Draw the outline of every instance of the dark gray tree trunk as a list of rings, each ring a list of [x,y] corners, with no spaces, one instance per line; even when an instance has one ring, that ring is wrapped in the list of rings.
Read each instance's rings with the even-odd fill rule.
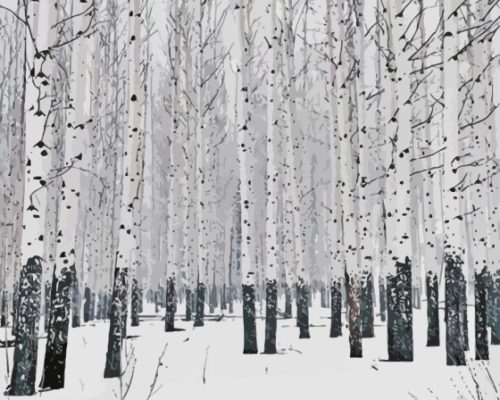
[[[468,323],[467,300],[467,295],[466,293],[467,289],[467,285],[464,280],[464,283],[460,285],[460,307],[462,314],[462,323],[461,325],[463,330],[464,348],[465,352],[469,350],[469,336]]]
[[[44,285],[44,294],[45,298],[44,311],[44,332],[46,333],[48,332],[50,317],[50,313],[51,291],[51,283],[50,281],[46,281]]]
[[[140,285],[138,288],[138,309],[139,313],[143,313],[144,310],[143,309],[144,298],[143,293],[143,289]]]
[[[210,313],[213,314],[218,306],[218,292],[217,287],[215,281],[215,271],[214,273],[213,284],[212,284],[210,292],[209,301],[209,305]]]
[[[136,278],[133,278],[132,282],[131,299],[131,326],[139,326],[140,323],[139,318],[139,310],[140,294],[138,282]]]
[[[492,280],[490,292],[491,302],[491,345],[500,345],[500,275],[498,271],[497,271]]]
[[[13,368],[11,376],[11,382],[4,395],[9,396],[33,395],[35,391],[38,345],[38,330],[40,317],[41,289],[41,281],[42,269],[40,257],[33,257],[28,259],[27,263],[21,271],[20,288],[17,294],[18,298],[17,304],[18,308],[16,313],[19,317],[16,330]]]
[[[1,294],[0,303],[1,301],[0,316],[0,327],[4,327],[8,325],[8,299],[9,295],[7,290],[2,290]]]
[[[54,270],[51,290],[49,323],[43,373],[39,388],[46,390],[60,389],[64,387],[65,379],[65,368],[68,339],[69,321],[71,302],[72,297],[71,292],[73,285],[72,280],[75,276],[73,267],[68,268],[64,267],[58,276]]]
[[[388,349],[389,361],[413,361],[413,319],[411,273],[411,262],[408,256],[404,263],[396,262],[396,276],[388,276],[387,283],[387,290],[388,332]]]
[[[161,307],[161,294],[160,290],[156,291],[155,292],[154,298],[155,306],[155,313],[158,313]]]
[[[445,307],[446,329],[446,351],[447,365],[451,365],[456,366],[465,365],[465,347],[463,322],[462,297],[462,286],[465,287],[465,282],[462,270],[463,262],[459,256],[452,256],[445,253]]]
[[[230,286],[229,288],[228,301],[228,312],[231,314],[235,313],[234,312],[234,296],[235,290],[233,286]]]
[[[248,285],[242,284],[243,312],[244,336],[244,347],[243,354],[255,354],[258,352],[257,341],[256,327],[255,308],[255,289],[254,285]]]
[[[166,305],[165,324],[164,328],[165,332],[170,332],[175,330],[174,322],[175,323],[176,302],[175,281],[174,277],[170,276],[167,280],[166,293]]]
[[[192,319],[192,293],[190,289],[188,288],[187,287],[185,294],[186,303],[185,306],[186,306],[185,311],[185,321],[191,321]]]
[[[386,322],[386,315],[387,309],[386,305],[387,297],[386,298],[387,293],[385,285],[384,280],[381,276],[379,282],[379,293],[380,313],[380,317],[382,322]]]
[[[437,275],[429,272],[426,277],[427,313],[427,346],[432,347],[439,346],[440,344],[439,310],[439,287]]]
[[[285,310],[283,318],[286,319],[291,319],[292,317],[292,295],[290,286],[285,282]]]
[[[199,282],[197,287],[196,300],[196,311],[194,325],[195,327],[199,327],[204,326],[204,317],[205,295],[205,286],[204,284]]]
[[[361,334],[363,338],[370,338],[374,337],[374,322],[373,299],[373,278],[371,272],[365,272],[362,280],[361,295],[361,308],[360,312],[361,326]]]
[[[342,336],[342,303],[341,282],[333,281],[331,285],[331,302],[330,300],[331,308],[331,314],[330,337],[334,338]]]
[[[220,295],[221,303],[221,310],[227,310],[226,295],[226,286],[227,285],[223,284]]]
[[[487,314],[487,292],[486,287],[489,276],[489,272],[485,268],[479,273],[475,273],[475,354],[476,360],[489,360],[488,333],[486,318]]]
[[[73,265],[71,272],[73,275],[71,278],[71,303],[72,325],[73,328],[80,327],[81,325],[81,297],[80,288],[77,276],[75,267]]]
[[[18,315],[19,295],[19,286],[18,282],[15,282],[14,285],[13,289],[12,310],[12,328],[11,332],[13,336],[17,336]],[[23,277],[24,269],[22,269],[21,272],[20,277],[20,281],[21,281]]]
[[[354,282],[353,278],[349,276],[346,271],[345,275],[346,289],[346,297],[347,313],[349,325],[349,333],[350,355],[351,358],[362,358],[362,353],[361,328],[360,323],[360,296],[361,288],[356,284]]]
[[[102,290],[101,292],[100,290],[97,296],[97,304],[96,317],[98,320],[105,319],[103,318],[103,314],[104,296]]]
[[[104,378],[119,378],[122,372],[121,367],[121,352],[122,342],[125,336],[126,315],[122,315],[125,310],[126,314],[126,305],[128,284],[128,269],[122,269],[116,268],[114,276],[113,293],[113,298],[111,306],[110,323],[108,338],[108,345],[106,357],[106,362],[104,374]]]
[[[275,279],[271,280],[266,280],[266,309],[265,332],[265,338],[264,353],[269,354],[276,354],[276,344],[277,322],[277,283]]]
[[[93,297],[90,289],[87,285],[84,290],[84,305],[83,318],[85,323],[89,322],[91,319],[92,305],[92,301]]]
[[[297,318],[298,326],[300,330],[299,338],[310,338],[309,325],[309,288],[307,284],[299,278],[299,281],[297,285]]]

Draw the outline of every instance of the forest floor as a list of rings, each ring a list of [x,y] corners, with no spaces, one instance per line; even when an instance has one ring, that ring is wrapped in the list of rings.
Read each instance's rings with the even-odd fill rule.
[[[415,361],[411,363],[386,363],[386,326],[376,322],[375,338],[363,339],[363,359],[349,359],[348,331],[344,327],[344,337],[333,339],[329,338],[329,310],[316,307],[311,308],[311,339],[299,339],[294,320],[279,320],[277,338],[278,355],[243,355],[243,325],[241,316],[216,314],[207,316],[204,327],[194,329],[192,322],[176,320],[178,331],[167,333],[163,331],[162,315],[147,307],[141,321],[141,326],[128,328],[126,346],[128,364],[120,385],[120,379],[104,379],[103,374],[109,326],[108,322],[96,321],[75,329],[70,328],[65,389],[40,393],[35,396],[45,400],[102,399],[156,400],[163,399],[191,400],[198,399],[258,399],[262,400],[283,399],[287,400],[317,398],[344,400],[382,399],[387,400],[491,400],[500,399],[500,346],[490,346],[490,362],[472,361],[473,351],[468,352],[469,365],[464,367],[449,367],[445,366],[444,327],[442,322],[441,346],[437,348],[426,348],[425,302],[422,310],[414,310]],[[5,388],[8,383],[5,349],[0,349],[0,377]],[[42,338],[39,343],[39,358],[37,383],[40,379],[46,339]],[[264,332],[264,321],[261,317],[257,323],[259,350],[263,350]],[[469,332],[473,334],[473,308],[469,308],[470,324]],[[13,348],[8,348],[9,362],[12,366]]]

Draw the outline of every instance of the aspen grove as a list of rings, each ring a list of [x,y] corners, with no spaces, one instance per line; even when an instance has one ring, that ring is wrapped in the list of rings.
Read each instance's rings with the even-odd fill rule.
[[[113,382],[113,391],[95,398],[152,398],[173,383],[163,373],[164,363],[176,346],[190,346],[191,331],[208,341],[198,368],[206,385],[211,345],[217,335],[237,337],[230,351],[242,355],[241,365],[309,351],[294,346],[319,340],[322,351],[341,342],[330,362],[368,363],[375,358],[408,366],[435,353],[440,370],[464,371],[473,378],[471,399],[499,399],[500,382],[489,367],[500,364],[500,127],[500,1],[487,0],[0,0],[0,378],[5,377],[5,396],[33,395],[58,389],[70,399],[76,391],[90,399],[84,369],[97,370],[99,382]],[[136,386],[142,354],[137,349],[142,338],[151,346],[154,368],[141,392]],[[91,363],[75,367],[72,353],[95,350]],[[83,387],[73,388],[73,376]]]

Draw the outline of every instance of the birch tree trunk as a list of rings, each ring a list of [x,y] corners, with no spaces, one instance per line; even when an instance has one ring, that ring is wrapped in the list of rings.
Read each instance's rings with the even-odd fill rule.
[[[248,28],[245,17],[250,10],[252,0],[239,0],[239,40],[241,55],[241,62],[237,74],[240,78],[237,84],[240,91],[238,106],[238,122],[237,129],[240,179],[241,205],[241,262],[244,334],[244,354],[254,354],[258,353],[255,314],[255,278],[256,270],[254,254],[254,246],[257,239],[255,227],[255,212],[254,205],[255,199],[253,175],[254,165],[254,157],[255,135],[252,124],[252,94],[249,87],[249,65],[251,61],[250,49],[252,44],[248,42]]]
[[[340,32],[338,13],[334,13],[334,9],[333,0],[328,0],[327,5],[327,13],[326,17],[330,67],[328,87],[329,117],[330,144],[329,151],[331,163],[333,202],[331,221],[329,230],[330,244],[332,249],[330,270],[331,280],[330,284],[331,308],[331,316],[330,337],[338,337],[342,335],[342,324],[341,320],[342,302],[341,288],[344,275],[345,264],[344,253],[341,246],[343,233],[342,226],[342,210],[340,160],[341,160],[339,123],[337,111],[337,100],[335,97],[338,80],[337,75],[337,64],[335,60],[334,50],[338,50],[334,47],[334,38],[337,32]]]
[[[458,99],[458,64],[456,55],[458,50],[457,16],[455,11],[458,5],[457,0],[444,0],[443,4],[444,32],[443,44],[444,64],[444,112],[443,116],[444,138],[446,145],[444,152],[444,177],[443,195],[445,282],[446,348],[447,365],[465,365],[465,344],[463,328],[463,313],[461,307],[461,296],[462,288],[465,284],[462,270],[465,254],[462,235],[463,227],[458,218],[460,214],[459,173],[456,167],[459,158]]]
[[[128,64],[128,122],[127,133],[125,138],[123,160],[124,169],[123,183],[120,206],[120,222],[118,242],[115,261],[115,268],[112,299],[111,317],[104,375],[105,378],[113,378],[120,377],[122,373],[121,362],[121,348],[125,333],[127,317],[127,296],[129,271],[132,276],[137,262],[137,242],[140,226],[140,221],[135,220],[134,216],[139,215],[133,211],[139,206],[139,196],[141,180],[141,165],[143,149],[143,137],[141,131],[141,108],[143,93],[140,87],[141,23],[141,0],[129,0],[128,34],[128,46],[127,50]]]
[[[389,48],[394,54],[392,65],[388,64],[387,71],[392,80],[390,107],[388,111],[388,120],[389,131],[387,137],[392,146],[391,161],[388,168],[387,181],[387,226],[389,253],[391,260],[386,260],[389,264],[387,279],[388,335],[388,352],[390,361],[413,361],[413,346],[411,258],[412,254],[411,239],[411,223],[410,219],[411,211],[410,194],[411,120],[410,80],[411,64],[408,58],[409,47],[405,45],[405,13],[400,0],[391,3],[388,11],[390,24],[392,29],[389,33],[388,42]]]
[[[277,322],[276,318],[277,302],[277,282],[278,260],[277,253],[278,249],[277,228],[278,206],[277,181],[279,172],[275,158],[278,151],[277,145],[280,136],[277,117],[277,98],[276,77],[280,55],[281,57],[276,9],[276,0],[272,0],[270,5],[271,9],[271,33],[272,43],[271,53],[272,61],[268,76],[268,106],[266,148],[267,158],[266,197],[266,291],[266,324],[264,354],[276,354],[276,338]]]
[[[76,272],[76,254],[77,226],[80,215],[79,211],[82,194],[82,175],[81,168],[89,154],[81,150],[88,147],[88,139],[89,104],[86,96],[88,92],[86,69],[87,63],[87,39],[81,35],[88,23],[86,13],[88,7],[86,3],[77,3],[73,8],[73,12],[80,16],[73,19],[73,34],[75,38],[71,63],[72,72],[71,85],[71,99],[68,107],[70,111],[68,117],[67,130],[65,136],[65,150],[64,173],[61,183],[60,204],[58,223],[58,233],[57,254],[52,282],[50,301],[51,305],[43,373],[40,385],[43,390],[59,389],[64,387],[65,377],[66,356],[71,298],[71,291],[79,291]],[[76,300],[79,309],[80,300]]]
[[[174,323],[176,306],[175,301],[175,280],[177,271],[179,267],[177,263],[176,250],[182,245],[174,239],[180,235],[176,232],[181,224],[178,211],[180,204],[179,199],[181,191],[180,182],[180,174],[182,155],[179,127],[179,117],[178,113],[180,98],[180,84],[179,80],[180,70],[181,43],[180,42],[181,38],[180,25],[182,17],[182,11],[185,6],[184,1],[180,6],[177,0],[175,0],[174,11],[175,20],[174,25],[174,55],[172,77],[171,77],[173,88],[171,107],[172,121],[172,133],[170,138],[170,142],[169,191],[167,198],[168,210],[168,237],[167,242],[169,247],[167,265],[167,296],[166,300],[165,331],[174,331]]]
[[[51,129],[45,129],[45,121],[50,117],[51,107],[52,73],[54,65],[49,47],[53,44],[53,33],[50,28],[56,20],[57,9],[48,4],[31,1],[26,4],[27,28],[25,43],[25,80],[23,94],[25,103],[24,116],[24,133],[26,138],[23,219],[23,228],[21,244],[21,259],[22,267],[15,318],[17,322],[13,369],[10,384],[6,391],[8,395],[34,395],[37,362],[42,264],[41,263],[44,252],[44,233],[47,198],[46,185],[49,184],[50,152]],[[47,24],[39,24],[39,15],[45,15],[48,19]]]

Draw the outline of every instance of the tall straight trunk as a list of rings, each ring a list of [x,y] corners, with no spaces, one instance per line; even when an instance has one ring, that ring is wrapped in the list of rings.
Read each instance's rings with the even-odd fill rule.
[[[339,56],[340,64],[336,78],[337,90],[337,107],[338,131],[340,142],[340,162],[342,205],[343,242],[342,251],[345,257],[345,276],[347,308],[349,331],[350,356],[354,358],[362,358],[362,346],[360,324],[359,318],[361,286],[358,258],[358,203],[356,194],[355,179],[354,147],[350,140],[356,129],[357,120],[350,120],[350,111],[354,111],[354,119],[357,113],[353,106],[355,98],[352,94],[354,82],[349,81],[349,72],[357,60],[349,59],[354,49],[353,37],[345,35],[352,28],[351,33],[355,31],[354,25],[358,22],[352,20],[353,16],[347,16],[341,2],[338,2],[338,23],[340,27],[339,38],[342,48]]]
[[[72,75],[71,98],[67,107],[72,111],[68,113],[67,130],[64,138],[65,144],[64,164],[67,171],[62,178],[60,204],[58,219],[58,233],[57,254],[52,282],[50,315],[43,373],[40,385],[43,390],[59,389],[64,387],[65,377],[66,353],[69,325],[70,306],[73,298],[74,307],[72,311],[73,326],[80,326],[80,285],[76,270],[84,267],[75,265],[82,260],[76,260],[76,237],[82,197],[81,190],[85,190],[82,186],[82,174],[79,168],[86,167],[89,154],[82,149],[88,148],[88,123],[90,111],[85,97],[88,89],[85,69],[87,65],[87,38],[78,33],[84,31],[90,17],[83,15],[88,6],[83,3],[78,3],[73,10],[78,16],[73,19],[73,35],[75,39],[71,61]]]
[[[340,134],[338,129],[337,100],[335,96],[337,77],[337,65],[334,60],[334,36],[339,30],[339,18],[334,13],[334,9],[333,0],[328,0],[327,4],[326,25],[328,38],[329,58],[329,63],[330,67],[328,85],[329,121],[330,153],[333,194],[333,202],[329,227],[328,234],[331,250],[330,281],[331,311],[331,318],[330,337],[338,337],[342,335],[342,329],[341,314],[342,304],[341,283],[344,273],[345,263],[344,258],[344,254],[341,247],[342,227],[342,212],[341,183],[340,163],[341,159],[340,152]]]
[[[104,378],[120,377],[122,373],[121,364],[121,349],[126,330],[127,310],[128,274],[135,276],[134,272],[137,262],[136,248],[139,235],[140,223],[137,219],[139,212],[134,212],[140,206],[138,195],[142,179],[142,158],[144,142],[141,130],[141,108],[143,92],[140,87],[141,26],[141,0],[130,0],[129,7],[127,52],[128,62],[128,121],[127,136],[125,134],[123,164],[123,180],[120,207],[118,246],[116,253],[110,324]]]
[[[388,198],[386,203],[387,207],[386,218],[390,260],[386,260],[389,264],[387,276],[388,341],[388,353],[390,361],[413,361],[413,339],[412,274],[411,259],[412,253],[411,230],[410,167],[411,147],[411,101],[410,82],[411,64],[409,60],[409,51],[404,34],[404,29],[405,12],[408,19],[408,9],[403,10],[401,0],[393,1],[388,10],[391,27],[387,37],[388,46],[394,55],[388,63],[387,68],[391,83],[391,94],[387,111],[388,117],[387,138],[392,148],[390,165],[388,165],[386,184]]]
[[[52,134],[51,117],[54,61],[50,55],[50,48],[53,44],[54,32],[51,28],[57,17],[56,9],[47,3],[29,2],[25,11],[28,19],[26,27],[24,57],[24,84],[22,88],[22,99],[24,106],[22,121],[23,133],[26,141],[25,156],[24,196],[21,246],[21,278],[16,295],[17,299],[13,329],[16,335],[16,346],[14,360],[12,381],[8,391],[11,394],[24,395],[33,394],[36,376],[38,323],[40,316],[40,284],[37,279],[41,273],[41,261],[44,254],[45,215],[47,207],[47,196],[45,187],[49,180],[48,174],[50,166]],[[44,24],[39,24],[39,14],[45,15],[47,19]],[[30,294],[30,287],[35,290],[37,294]],[[29,318],[26,310],[32,314]],[[49,127],[44,129],[48,121]]]
[[[458,64],[456,56],[458,49],[458,34],[456,9],[458,5],[458,0],[444,0],[443,5],[444,33],[443,44],[444,66],[444,107],[443,116],[444,138],[447,144],[444,154],[443,214],[444,219],[445,305],[446,335],[446,355],[447,365],[465,365],[465,343],[463,319],[462,291],[465,286],[464,276],[462,270],[466,254],[463,245],[463,227],[458,217],[460,213],[460,198],[457,192],[460,180],[460,172],[456,167],[456,162],[459,158],[458,97]]]
[[[180,185],[181,179],[181,170],[183,157],[181,145],[182,136],[179,130],[180,77],[181,53],[181,35],[182,11],[184,7],[184,1],[179,6],[179,1],[175,0],[173,5],[174,25],[174,43],[173,66],[171,80],[173,86],[172,91],[171,111],[172,121],[172,131],[170,136],[169,155],[168,179],[167,214],[168,224],[167,243],[169,251],[167,253],[167,290],[165,322],[165,331],[174,331],[175,312],[176,308],[173,303],[175,296],[175,283],[177,271],[179,269],[178,260],[178,251],[182,244],[179,239],[178,229],[180,229],[181,221],[179,210],[181,189]]]
[[[250,80],[250,64],[252,60],[251,52],[252,44],[248,42],[251,28],[248,23],[250,10],[250,2],[239,1],[239,39],[241,55],[241,63],[237,72],[237,84],[240,94],[238,102],[237,126],[240,185],[241,223],[241,260],[244,342],[243,354],[254,354],[258,353],[255,313],[255,278],[256,270],[254,252],[254,243],[257,239],[255,227],[255,203],[254,180],[251,174],[255,162],[254,157],[255,135],[251,120],[253,99],[253,95],[249,86]]]
[[[278,100],[276,85],[277,81],[276,74],[278,73],[277,69],[281,55],[276,14],[276,0],[272,0],[271,7],[271,31],[270,35],[272,39],[271,64],[269,71],[267,100],[268,106],[266,145],[267,160],[266,195],[266,264],[266,302],[265,337],[264,354],[276,354],[277,308],[277,281],[278,259],[277,252],[279,248],[277,232],[278,216],[278,189],[277,185],[279,172],[276,161],[280,134],[277,123],[275,124],[277,113],[276,109]]]

